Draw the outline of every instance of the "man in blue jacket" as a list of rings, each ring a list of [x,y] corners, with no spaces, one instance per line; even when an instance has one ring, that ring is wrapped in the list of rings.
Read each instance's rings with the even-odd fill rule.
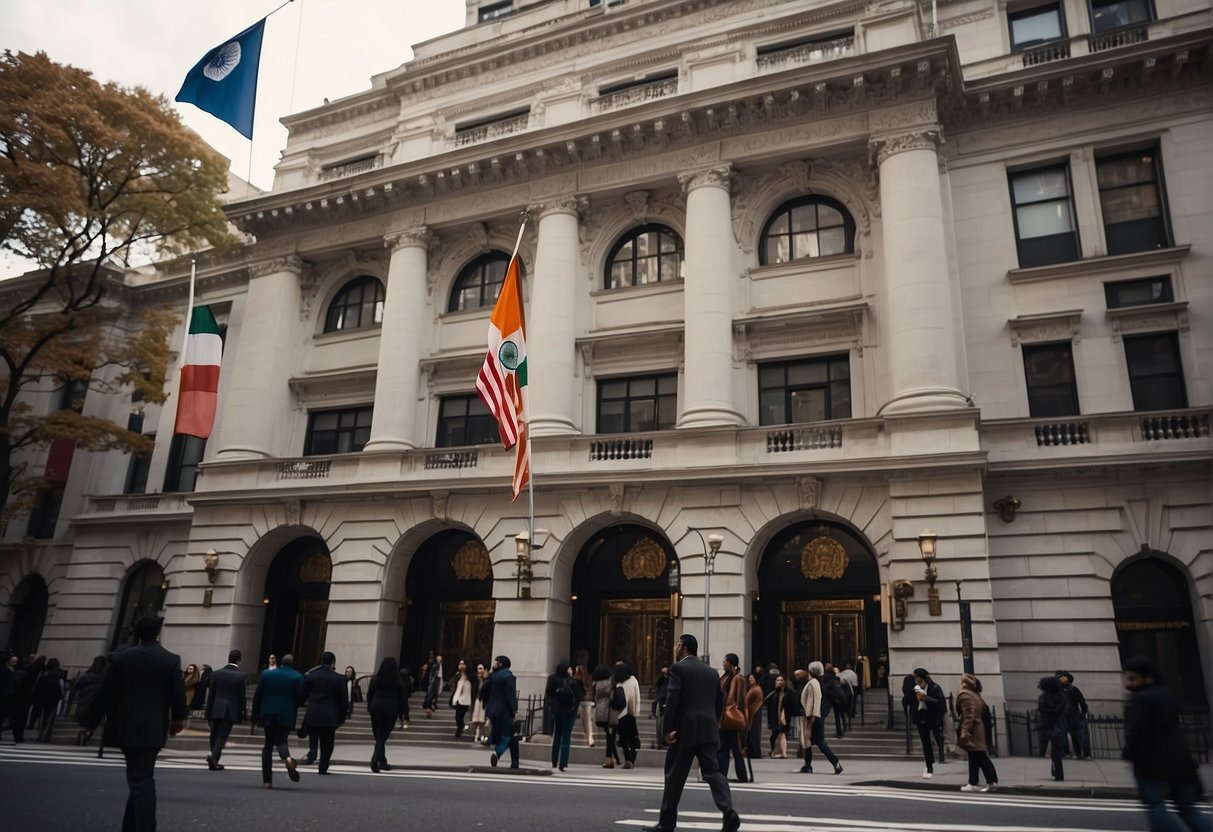
[[[300,780],[296,762],[290,754],[287,742],[290,733],[294,730],[298,706],[302,700],[304,677],[293,668],[293,656],[288,654],[281,657],[278,667],[266,670],[261,676],[254,695],[253,708],[254,721],[264,727],[265,739],[262,751],[263,788],[272,789],[272,752],[276,749],[286,768],[289,777],[294,783]]]
[[[495,767],[507,748],[511,753],[511,768],[518,768],[518,760],[516,747],[513,743],[513,724],[518,705],[516,678],[510,669],[511,661],[507,656],[501,655],[494,659],[492,672],[486,683],[489,687],[486,703],[485,713],[491,724],[491,742],[495,747],[490,759],[490,765]]]

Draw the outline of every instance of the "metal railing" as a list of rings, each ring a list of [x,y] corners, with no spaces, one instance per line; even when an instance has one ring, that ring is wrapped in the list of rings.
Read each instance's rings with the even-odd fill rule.
[[[591,109],[595,112],[603,112],[669,96],[678,93],[678,81],[677,77],[657,80],[602,95],[590,101]]]
[[[325,168],[320,171],[319,178],[322,182],[356,174],[376,169],[382,166],[382,157],[373,157],[365,159],[354,161]]]
[[[1139,25],[1127,27],[1104,33],[1090,35],[1088,39],[1089,52],[1095,53],[1148,41],[1149,29],[1148,25]]]
[[[1043,755],[1048,739],[1042,735],[1043,722],[1037,710],[1006,713],[1008,754],[1033,757]],[[1124,717],[1119,715],[1088,714],[1084,722],[1092,756],[1097,759],[1121,759],[1124,742]],[[1180,727],[1190,749],[1200,764],[1208,764],[1213,743],[1213,725],[1208,714],[1180,714]],[[1067,751],[1070,745],[1067,737]]]
[[[1026,50],[1022,54],[1022,60],[1023,66],[1027,67],[1064,59],[1068,59],[1071,55],[1069,40],[1059,40]]]
[[[463,130],[457,130],[453,138],[453,146],[460,147],[524,131],[529,125],[530,113],[525,113],[514,117]]]

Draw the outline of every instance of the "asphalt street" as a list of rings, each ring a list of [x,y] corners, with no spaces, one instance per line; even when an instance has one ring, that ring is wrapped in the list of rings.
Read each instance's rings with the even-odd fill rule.
[[[572,766],[567,773],[397,769],[376,775],[363,766],[335,765],[330,776],[318,776],[314,768],[304,768],[300,784],[290,783],[279,763],[275,767],[274,790],[262,790],[258,756],[248,753],[225,753],[225,771],[209,772],[196,755],[163,754],[157,768],[159,829],[180,830],[378,830],[527,830],[627,832],[655,822],[661,798],[661,783],[651,775]],[[734,802],[747,832],[858,832],[865,830],[953,832],[1021,832],[1144,829],[1144,817],[1136,801],[1062,797],[917,791],[816,782],[734,786]],[[114,830],[120,828],[126,793],[123,764],[117,751],[97,760],[94,753],[70,747],[6,746],[0,748],[0,778],[6,798],[0,828],[14,832]],[[684,797],[678,829],[719,829],[721,820],[704,785],[691,782]]]

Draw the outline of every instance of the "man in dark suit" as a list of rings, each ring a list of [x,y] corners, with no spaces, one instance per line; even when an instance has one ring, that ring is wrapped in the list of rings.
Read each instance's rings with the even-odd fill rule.
[[[495,658],[493,665],[493,671],[486,683],[489,687],[485,709],[486,716],[491,722],[491,741],[495,749],[490,758],[490,765],[496,767],[501,756],[509,749],[511,756],[511,768],[518,768],[517,744],[513,742],[513,723],[518,704],[516,679],[510,669],[511,661],[507,656],[502,655]]]
[[[135,621],[134,630],[137,644],[110,655],[104,674],[87,715],[86,725],[94,729],[106,718],[105,743],[118,746],[124,754],[129,792],[122,825],[123,832],[153,832],[156,828],[156,801],[154,773],[156,759],[168,736],[181,732],[189,713],[179,656],[168,651],[157,642],[163,621],[159,617],[147,616]]]
[[[722,832],[737,832],[741,819],[733,809],[729,785],[719,766],[717,755],[719,740],[719,722],[723,708],[723,694],[717,673],[697,658],[697,639],[691,634],[680,635],[674,654],[675,662],[671,667],[663,729],[668,747],[665,763],[665,784],[658,824],[646,828],[646,832],[673,832],[676,826],[678,807],[693,760],[698,759],[702,778],[708,784],[716,806],[723,814]]]
[[[207,757],[208,768],[214,772],[225,768],[218,763],[224,747],[231,733],[233,725],[242,721],[246,711],[246,696],[247,678],[239,666],[242,659],[241,650],[230,650],[228,664],[213,673],[207,697],[205,714],[210,723],[210,753]]]
[[[306,675],[303,687],[303,697],[307,703],[303,724],[307,726],[309,741],[309,751],[304,762],[309,765],[316,761],[316,751],[319,746],[319,775],[327,774],[335,739],[335,731],[344,721],[349,708],[345,676],[335,671],[335,654],[325,651],[321,658],[321,664]]]

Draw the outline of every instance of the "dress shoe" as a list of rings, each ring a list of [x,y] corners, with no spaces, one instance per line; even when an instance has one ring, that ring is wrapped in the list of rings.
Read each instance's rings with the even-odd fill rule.
[[[213,761],[212,757],[209,756],[206,758],[208,766],[208,769],[212,771],[220,771],[224,770],[224,766]]]
[[[498,764],[498,756],[494,751],[490,756],[490,766],[495,768]]]
[[[370,763],[370,767],[373,773],[379,773],[380,769],[380,764],[378,759],[374,758]]]
[[[297,764],[293,757],[288,756],[284,762],[288,776],[292,782],[300,782],[300,776]]]
[[[329,775],[329,772],[327,768],[325,769],[318,770],[318,775]]]
[[[303,759],[302,764],[310,766],[315,763],[315,758],[309,754]]]
[[[264,788],[262,789],[272,789],[272,786],[273,787],[271,782],[264,782],[262,787]]]
[[[731,811],[725,815],[722,827],[722,832],[738,832],[741,821],[739,816],[735,811]]]
[[[381,771],[391,771],[393,767],[384,760],[380,765]]]
[[[635,765],[630,761],[625,761],[622,765],[622,769],[632,769]]]
[[[839,764],[835,764],[834,769],[834,775],[838,775],[843,773],[843,767]]]
[[[804,773],[811,773],[814,771],[810,765],[803,765],[799,770],[799,772]]]
[[[642,832],[671,832],[673,831],[659,824],[648,826],[642,828]]]

